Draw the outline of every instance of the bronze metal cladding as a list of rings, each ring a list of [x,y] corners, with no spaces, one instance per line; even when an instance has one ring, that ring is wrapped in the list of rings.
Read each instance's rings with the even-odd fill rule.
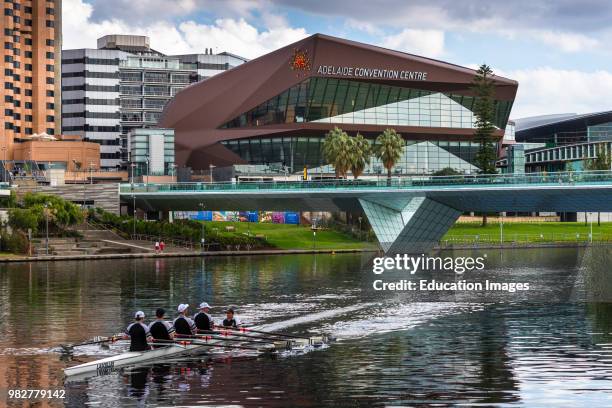
[[[335,123],[306,122],[220,129],[223,124],[310,77],[321,76],[378,83],[462,95],[472,95],[471,84],[475,74],[474,70],[449,63],[321,34],[316,34],[186,88],[177,94],[165,109],[159,126],[175,128],[176,160],[178,165],[191,167],[195,169],[207,169],[209,164],[221,166],[245,162],[218,142],[225,140],[256,137],[271,137],[275,135],[310,134],[324,134]],[[388,127],[393,127],[405,137],[427,140],[469,140],[473,135],[473,128],[451,128],[350,124],[342,123],[340,127],[349,132],[359,131],[365,134],[376,134]],[[353,67],[404,72],[426,72],[426,78],[394,78],[357,75],[354,68],[352,76],[345,73],[318,73],[320,67]],[[513,101],[517,92],[518,82],[497,75],[494,79],[496,89],[495,99],[503,101]],[[503,136],[503,130],[498,130],[497,137]]]

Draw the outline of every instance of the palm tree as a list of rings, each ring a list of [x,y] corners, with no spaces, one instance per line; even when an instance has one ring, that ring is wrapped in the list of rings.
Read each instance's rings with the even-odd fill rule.
[[[376,156],[387,170],[387,175],[388,185],[391,185],[392,169],[402,155],[405,143],[401,136],[393,129],[384,129],[384,132],[377,137],[375,146],[374,147],[374,151]]]
[[[351,167],[350,146],[351,142],[347,134],[337,127],[336,127],[328,132],[322,146],[323,155],[328,164],[334,165],[336,177],[341,178],[345,178],[348,171]]]
[[[351,161],[351,171],[355,179],[358,179],[365,169],[366,165],[370,163],[370,159],[372,152],[371,144],[361,134],[357,133],[355,137],[350,139],[349,149]]]

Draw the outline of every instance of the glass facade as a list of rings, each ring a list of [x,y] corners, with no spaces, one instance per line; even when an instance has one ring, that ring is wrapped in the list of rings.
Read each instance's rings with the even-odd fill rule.
[[[475,97],[373,83],[339,79],[314,77],[305,80],[280,94],[224,124],[221,128],[232,128],[287,123],[312,122],[366,124],[389,126],[411,126],[461,128],[473,128],[474,118],[472,111],[475,101]],[[512,105],[512,101],[495,101],[495,117],[494,124],[501,129],[505,128]]]
[[[305,167],[312,169],[316,168],[325,173],[333,173],[333,169],[326,165],[322,153],[323,137],[311,136],[305,137],[253,138],[222,141],[223,145],[249,163],[257,165],[264,164],[280,169],[284,167],[288,168],[289,172],[299,172]],[[394,168],[395,174],[428,174],[444,168],[449,167],[464,173],[474,173],[478,169],[473,165],[478,148],[478,143],[466,141],[412,141],[408,140],[404,149],[404,153]],[[386,172],[381,163],[373,157],[364,174],[378,174]]]

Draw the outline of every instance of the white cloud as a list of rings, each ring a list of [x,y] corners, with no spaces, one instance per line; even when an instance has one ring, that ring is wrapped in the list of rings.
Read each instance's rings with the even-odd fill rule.
[[[308,36],[306,29],[289,27],[284,18],[271,14],[266,14],[264,20],[268,24],[268,28],[260,30],[242,18],[238,19],[226,18],[217,20],[212,24],[202,24],[192,21],[185,21],[177,26],[162,20],[155,21],[145,25],[135,26],[121,19],[104,20],[97,22],[92,20],[93,6],[81,0],[64,0],[63,15],[63,48],[96,48],[96,38],[109,34],[125,34],[146,35],[151,38],[151,47],[159,51],[170,54],[193,53],[203,52],[206,47],[218,52],[226,51],[249,58],[254,58]],[[194,2],[182,1],[186,8]]]
[[[612,80],[612,72],[604,70],[589,72],[574,70],[563,70],[543,67],[534,69],[498,72],[500,75],[517,80],[519,84],[517,98],[514,104],[511,117],[518,118],[546,114],[574,112],[583,113],[611,110]]]
[[[430,57],[439,57],[445,54],[444,46],[445,42],[444,32],[439,30],[421,29],[405,29],[397,34],[387,36],[382,39],[382,46],[392,49],[425,56]]]
[[[596,39],[579,33],[575,33],[552,31],[539,31],[532,34],[546,44],[551,45],[565,52],[580,52],[580,51],[596,49],[601,46],[600,42]]]

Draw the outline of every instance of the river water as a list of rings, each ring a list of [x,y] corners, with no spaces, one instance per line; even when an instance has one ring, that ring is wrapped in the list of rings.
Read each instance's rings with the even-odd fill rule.
[[[467,272],[452,279],[481,279],[530,282],[530,293],[506,293],[492,298],[463,293],[413,295],[400,292],[372,290],[373,280],[402,278],[399,271],[373,275],[370,256],[359,254],[85,261],[1,265],[0,270],[0,406],[30,406],[31,401],[7,399],[7,389],[48,389],[65,391],[65,398],[45,401],[50,406],[262,406],[266,407],[485,406],[611,407],[612,403],[612,305],[607,286],[612,286],[610,248],[490,250],[444,252],[444,256],[486,256],[487,266],[478,276]],[[324,332],[337,339],[324,348],[258,358],[238,351],[228,356],[199,356],[128,369],[108,375],[65,383],[62,368],[117,353],[126,346],[117,342],[108,351],[97,346],[79,347],[71,358],[59,354],[56,345],[84,341],[96,335],[110,335],[124,330],[135,310],[144,310],[148,318],[160,305],[172,314],[179,303],[197,304],[207,300],[218,319],[224,306],[237,305],[239,317],[247,324],[264,324],[270,329],[311,335]]]

